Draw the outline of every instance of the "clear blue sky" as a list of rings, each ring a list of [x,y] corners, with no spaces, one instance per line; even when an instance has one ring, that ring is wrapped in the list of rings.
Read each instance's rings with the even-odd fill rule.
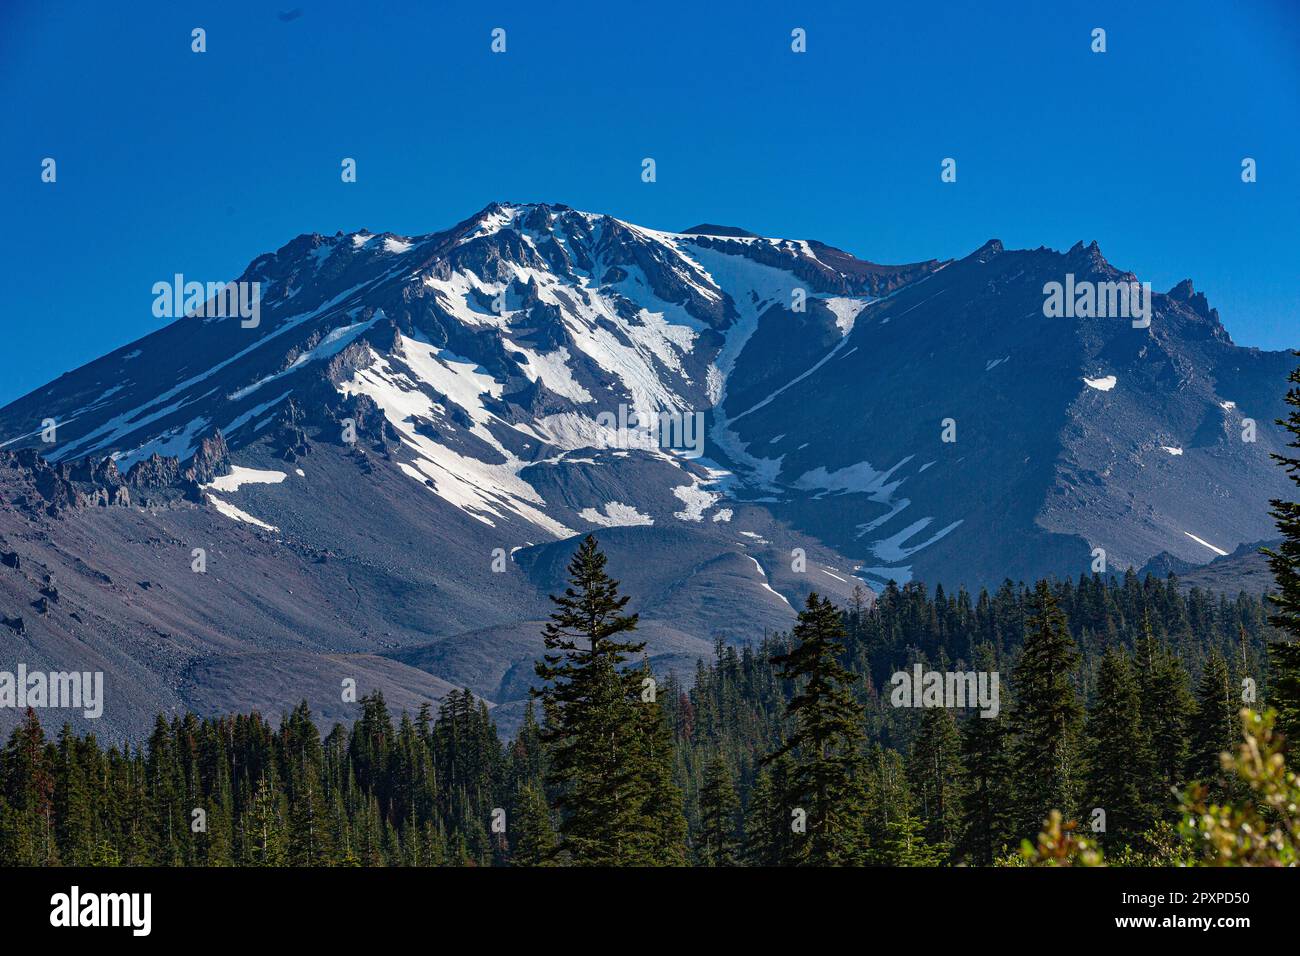
[[[729,3],[386,3],[32,3],[0,3],[0,259],[5,267],[0,403],[154,329],[151,284],[178,272],[203,280],[234,277],[253,258],[302,233],[358,229],[418,234],[446,227],[495,199],[554,201],[669,230],[704,221],[737,224],[767,235],[819,239],[883,263],[963,255],[995,236],[1011,247],[1056,247],[1097,239],[1109,260],[1166,290],[1185,276],[1206,292],[1238,343],[1269,348],[1300,346],[1300,4],[1294,0],[1200,3]],[[40,162],[49,155],[59,163],[56,185],[40,183]],[[649,155],[658,163],[658,183],[640,182],[640,162]],[[940,183],[940,161],[958,159],[958,183]],[[1239,181],[1244,156],[1258,160],[1259,183]],[[506,28],[508,53],[490,53],[490,30]],[[1108,53],[1090,53],[1090,30],[1106,28]],[[340,160],[357,159],[358,183],[340,182]],[[206,28],[208,52],[190,53],[190,30]],[[807,29],[808,53],[789,51],[793,27]]]

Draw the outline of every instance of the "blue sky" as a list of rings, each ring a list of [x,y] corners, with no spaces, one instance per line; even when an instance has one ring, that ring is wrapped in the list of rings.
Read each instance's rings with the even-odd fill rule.
[[[659,228],[680,229],[702,221],[736,224],[766,235],[819,239],[881,263],[962,256],[993,236],[1013,247],[1055,247],[1096,239],[1110,260],[1164,291],[1186,276],[1207,293],[1238,343],[1268,348],[1300,347],[1297,289],[1300,260],[1300,5],[1290,0],[1237,3],[649,3],[215,3],[47,4],[9,0],[0,7],[0,260],[6,264],[0,404],[156,328],[151,285],[178,272],[204,281],[236,276],[251,259],[304,232],[367,229],[412,234],[442,229],[495,199],[561,202]],[[1258,183],[1242,184],[1239,166],[1246,155],[1258,160]],[[939,181],[942,158],[958,159],[957,183]],[[340,182],[341,158],[357,159],[358,182]],[[808,53],[789,50],[793,27],[807,29]],[[507,53],[490,53],[490,30],[507,30]],[[1107,29],[1107,53],[1089,51],[1093,27]],[[207,53],[190,52],[193,27],[207,29]],[[40,182],[40,163],[57,159],[57,183]],[[657,161],[658,182],[641,182],[641,159]]]

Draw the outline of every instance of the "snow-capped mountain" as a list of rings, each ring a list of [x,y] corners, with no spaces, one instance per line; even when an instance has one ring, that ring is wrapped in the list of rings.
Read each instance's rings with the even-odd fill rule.
[[[812,589],[847,599],[855,583],[915,579],[974,585],[1033,575],[1090,573],[1098,547],[1117,571],[1165,552],[1196,564],[1270,534],[1265,501],[1284,486],[1270,459],[1289,356],[1236,347],[1190,282],[1155,297],[1149,329],[1119,318],[1044,318],[1045,282],[1127,280],[1096,249],[1007,251],[993,241],[960,261],[880,266],[814,241],[770,239],[720,225],[667,233],[554,204],[494,204],[447,231],[412,237],[367,233],[303,236],[253,261],[237,281],[256,290],[257,316],[214,317],[208,289],[184,295],[186,316],[0,409],[0,545],[21,567],[0,570],[0,607],[32,657],[55,663],[74,641],[89,644],[131,694],[159,706],[280,705],[300,682],[324,699],[340,669],[359,668],[398,697],[439,694],[431,679],[463,683],[501,705],[523,698],[548,590],[558,588],[573,536],[596,530],[639,608],[657,662],[690,667],[716,636],[745,641],[791,623],[796,605]],[[192,567],[196,547],[209,563],[200,577]],[[42,585],[58,595],[37,608]]]

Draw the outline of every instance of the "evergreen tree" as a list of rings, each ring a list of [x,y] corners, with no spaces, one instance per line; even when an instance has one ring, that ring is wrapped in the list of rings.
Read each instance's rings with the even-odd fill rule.
[[[1300,741],[1300,502],[1273,498],[1270,511],[1282,536],[1282,541],[1277,550],[1267,550],[1275,587],[1268,597],[1274,608],[1269,620],[1284,633],[1287,640],[1269,645],[1269,658],[1271,674],[1269,703],[1276,712],[1276,728],[1285,740]],[[1286,418],[1277,421],[1289,434],[1288,448],[1300,449],[1300,366],[1289,374],[1290,386],[1284,400],[1290,408]],[[1285,471],[1289,478],[1300,485],[1300,457],[1273,453],[1273,457]]]
[[[687,822],[684,811],[684,796],[674,777],[674,757],[671,735],[663,708],[651,690],[654,686],[648,665],[640,671],[639,696],[636,706],[636,750],[633,756],[633,772],[643,796],[638,812],[639,847],[632,862],[640,865],[663,866],[681,866],[687,863]]]
[[[1016,785],[1017,830],[1023,837],[1037,833],[1053,808],[1070,818],[1076,813],[1080,781],[1080,746],[1082,710],[1076,695],[1073,676],[1080,659],[1065,619],[1047,582],[1041,580],[1035,588],[1033,615],[1028,619],[1024,645],[1013,673],[1014,701],[1010,716],[1013,739],[1011,751],[1012,778]]]
[[[961,757],[961,737],[952,711],[945,707],[927,709],[922,717],[920,730],[913,744],[908,765],[912,794],[926,840],[939,851],[948,852],[958,840],[961,828],[961,788],[964,775]]]
[[[283,816],[278,795],[268,778],[264,776],[259,780],[246,814],[244,826],[244,865],[255,866],[283,866],[288,862],[285,850],[285,837]]]
[[[517,836],[512,856],[512,863],[519,866],[554,866],[556,836],[550,813],[540,789],[534,783],[524,785],[516,796],[514,814]]]
[[[1228,797],[1228,781],[1221,764],[1221,754],[1232,752],[1240,735],[1240,720],[1227,665],[1221,653],[1215,647],[1206,662],[1197,689],[1197,705],[1191,728],[1191,742],[1188,777],[1204,784],[1212,798]]]
[[[731,772],[724,757],[717,753],[706,766],[700,798],[701,831],[699,845],[699,861],[706,866],[735,866],[738,861],[739,804],[732,781]]]
[[[1089,756],[1086,792],[1088,816],[1100,808],[1105,814],[1105,840],[1107,844],[1132,845],[1153,822],[1154,813],[1145,785],[1149,777],[1152,754],[1142,731],[1138,688],[1129,657],[1121,648],[1112,648],[1102,659],[1097,681],[1095,701],[1088,719]]]
[[[616,640],[636,627],[637,616],[622,613],[630,598],[618,595],[618,584],[605,573],[606,559],[593,536],[586,537],[568,566],[570,584],[562,596],[551,596],[556,608],[544,630],[545,653],[535,672],[546,685],[536,693],[543,702],[544,728],[541,735],[548,763],[547,786],[561,815],[557,851],[580,865],[620,865],[671,861],[677,832],[671,832],[662,840],[651,832],[655,825],[674,816],[674,784],[663,777],[670,760],[658,708],[641,710],[642,673],[622,668],[630,656],[642,652],[645,643]],[[656,821],[646,819],[646,802],[652,802]],[[680,816],[681,795],[676,793],[676,816]]]
[[[947,855],[945,848],[934,846],[927,841],[922,823],[913,813],[910,807],[903,805],[893,816],[888,825],[883,846],[874,856],[874,862],[879,865],[903,867],[925,867],[942,865]]]
[[[793,762],[789,754],[784,754],[758,771],[745,816],[745,860],[751,866],[774,866],[791,865],[796,859],[794,839],[791,824],[790,779],[793,773]]]
[[[28,706],[22,721],[12,732],[3,756],[3,780],[4,818],[0,822],[0,846],[7,861],[16,866],[46,866],[58,863],[54,798],[55,780],[43,730],[34,710]]]
[[[858,749],[863,739],[862,713],[849,688],[858,678],[840,664],[845,632],[840,613],[831,602],[812,592],[791,635],[795,643],[789,651],[772,659],[783,679],[794,682],[796,690],[785,711],[796,726],[787,740],[767,760],[789,753],[795,758],[790,794],[807,813],[807,831],[800,860],[807,865],[849,865],[859,860],[862,850],[861,822],[864,809],[858,770],[862,759]]]
[[[965,775],[962,788],[960,854],[974,864],[988,866],[1014,842],[1013,793],[1010,778],[1010,752],[1006,725],[1000,712],[996,717],[972,716],[966,720],[962,729],[962,756]],[[996,670],[996,661],[989,645],[983,645],[976,653],[977,668],[989,674]]]
[[[95,824],[91,799],[81,765],[78,741],[66,722],[59,735],[53,794],[55,827],[59,858],[65,866],[89,866],[91,862],[96,841]]]
[[[1162,816],[1171,819],[1177,816],[1171,804],[1184,779],[1188,750],[1187,733],[1193,702],[1188,686],[1187,671],[1166,643],[1156,638],[1148,612],[1144,617],[1142,634],[1135,647],[1135,666],[1141,705],[1142,731],[1149,744],[1152,758],[1149,778],[1145,786],[1146,798],[1151,805],[1163,810]]]

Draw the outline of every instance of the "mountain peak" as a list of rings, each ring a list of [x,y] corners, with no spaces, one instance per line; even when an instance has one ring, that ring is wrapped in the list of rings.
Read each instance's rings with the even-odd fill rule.
[[[1001,240],[993,238],[986,242],[968,256],[967,258],[983,263],[987,262],[1004,251],[1004,246]]]
[[[761,238],[755,233],[739,227],[704,223],[681,231],[681,235],[706,235],[745,238]]]

